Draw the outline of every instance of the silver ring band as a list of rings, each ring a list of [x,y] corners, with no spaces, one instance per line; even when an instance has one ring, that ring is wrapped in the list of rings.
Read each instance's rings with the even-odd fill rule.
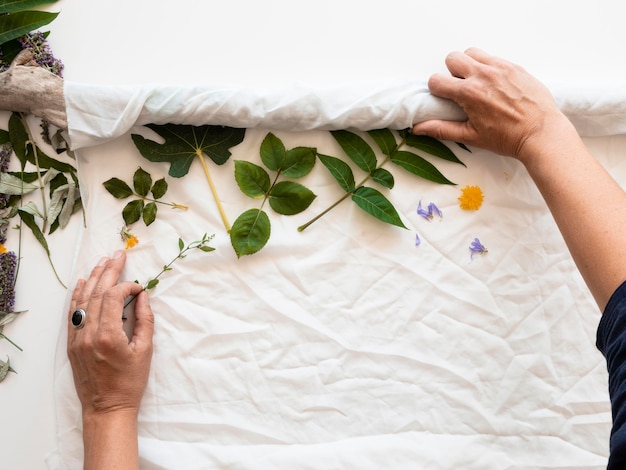
[[[86,314],[85,310],[81,309],[78,309],[73,312],[71,319],[72,326],[76,329],[80,329],[84,326],[87,314]]]

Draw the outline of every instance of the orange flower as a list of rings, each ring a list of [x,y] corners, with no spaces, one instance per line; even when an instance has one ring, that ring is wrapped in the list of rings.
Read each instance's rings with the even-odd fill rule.
[[[120,235],[123,242],[125,242],[125,249],[127,250],[133,247],[137,244],[139,243],[139,239],[126,228],[124,228],[120,231]]]
[[[462,189],[461,195],[458,198],[460,204],[460,208],[464,210],[473,210],[475,211],[479,209],[483,203],[484,197],[483,193],[480,187],[476,186],[469,186],[469,185]]]
[[[0,254],[8,253],[7,252],[7,251],[6,247],[2,244],[0,242]]]

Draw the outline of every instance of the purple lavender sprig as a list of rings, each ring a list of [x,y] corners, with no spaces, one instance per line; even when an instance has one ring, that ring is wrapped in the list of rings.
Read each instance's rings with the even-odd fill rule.
[[[488,251],[478,238],[476,237],[471,243],[469,247],[471,254],[471,258],[473,261],[474,256],[478,254],[482,255],[488,253]]]
[[[61,60],[55,58],[49,45],[43,33],[39,31],[29,33],[19,38],[18,41],[21,45],[23,49],[30,49],[34,54],[33,59],[37,64],[54,74],[62,78],[62,74],[64,67],[64,65]]]

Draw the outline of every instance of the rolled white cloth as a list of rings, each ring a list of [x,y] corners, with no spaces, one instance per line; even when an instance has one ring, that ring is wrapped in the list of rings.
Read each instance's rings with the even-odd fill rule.
[[[265,88],[221,86],[166,86],[157,84],[118,86],[105,86],[66,82],[64,90],[70,140],[74,150],[99,144],[123,135],[134,127],[152,123],[159,124],[222,125],[243,128],[257,127],[275,130],[296,131],[344,129],[370,130],[383,128],[404,129],[417,122],[432,118],[463,120],[466,116],[455,103],[432,96],[424,80],[367,82],[318,87],[295,83],[279,87]],[[582,136],[594,136],[620,134],[626,132],[626,83],[600,84],[561,84],[550,87],[557,103],[574,124]]]

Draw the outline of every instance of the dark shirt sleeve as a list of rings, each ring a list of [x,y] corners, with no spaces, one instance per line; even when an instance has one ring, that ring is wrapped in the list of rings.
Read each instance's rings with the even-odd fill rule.
[[[610,299],[601,318],[597,333],[597,347],[606,358],[609,377],[609,391],[611,403],[613,423],[610,440],[610,453],[608,469],[626,469],[626,281],[614,293]]]

